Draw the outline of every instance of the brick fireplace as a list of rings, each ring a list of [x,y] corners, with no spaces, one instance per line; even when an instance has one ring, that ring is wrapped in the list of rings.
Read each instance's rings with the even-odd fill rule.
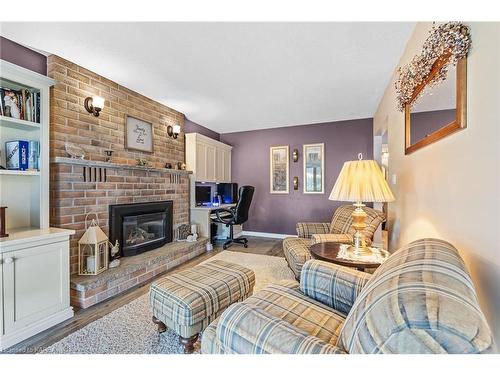
[[[53,55],[48,57],[48,75],[58,82],[51,90],[50,112],[50,224],[57,227],[73,229],[77,232],[70,241],[70,265],[72,284],[72,303],[77,306],[86,307],[150,277],[201,252],[203,246],[175,247],[177,252],[166,257],[158,252],[163,264],[156,264],[149,255],[148,266],[132,261],[136,270],[133,276],[115,271],[105,271],[111,275],[112,282],[95,280],[88,282],[76,276],[78,269],[78,241],[85,230],[85,216],[94,212],[98,217],[100,226],[109,237],[109,205],[165,201],[172,201],[172,226],[174,230],[181,224],[189,223],[189,172],[165,169],[165,164],[169,163],[174,166],[185,161],[184,146],[184,118],[183,114],[124,87],[110,80],[62,58]],[[153,124],[153,153],[148,153],[127,149],[124,145],[126,114]],[[98,118],[86,112],[83,105],[85,97],[99,95],[105,98],[105,105]],[[68,141],[79,146],[86,152],[85,160],[69,158],[64,146]],[[181,125],[181,133],[176,140],[167,135],[167,125]],[[137,159],[147,159],[148,167],[138,166]],[[113,150],[111,160],[107,160],[106,150]],[[99,286],[99,290],[87,289],[90,284]]]

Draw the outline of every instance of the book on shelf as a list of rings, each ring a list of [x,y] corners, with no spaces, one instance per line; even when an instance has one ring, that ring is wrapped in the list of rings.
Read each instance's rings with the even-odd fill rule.
[[[0,115],[38,123],[40,122],[40,93],[37,91],[27,89],[15,90],[4,87],[0,87]]]

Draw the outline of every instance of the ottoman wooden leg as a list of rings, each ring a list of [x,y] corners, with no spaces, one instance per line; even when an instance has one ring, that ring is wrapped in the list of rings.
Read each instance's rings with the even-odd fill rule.
[[[196,342],[198,338],[199,334],[196,334],[188,338],[180,337],[179,338],[180,343],[184,346],[184,353],[189,354],[193,352],[194,350],[194,345]]]
[[[159,320],[154,316],[152,318],[153,323],[157,324],[157,329],[159,333],[161,333],[165,332],[167,328],[165,324]]]

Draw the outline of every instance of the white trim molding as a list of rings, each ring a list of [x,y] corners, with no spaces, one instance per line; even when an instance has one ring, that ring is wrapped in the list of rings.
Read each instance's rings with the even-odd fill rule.
[[[242,231],[239,236],[252,236],[257,237],[270,238],[283,239],[287,237],[297,237],[297,235],[283,234],[264,232],[246,231]]]

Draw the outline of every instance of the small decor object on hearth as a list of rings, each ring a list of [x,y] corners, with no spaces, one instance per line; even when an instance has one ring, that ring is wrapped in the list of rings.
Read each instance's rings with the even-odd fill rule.
[[[120,264],[119,254],[120,252],[120,247],[118,241],[119,240],[116,240],[114,245],[110,242],[109,241],[110,255],[111,261],[109,264],[109,268],[115,268],[119,266]]]
[[[97,215],[94,213],[90,213],[86,215],[85,222],[86,231],[78,242],[78,253],[79,275],[96,275],[104,271],[108,268],[108,238],[99,226]],[[96,218],[92,220],[89,226],[87,226],[87,217],[91,214],[95,215]]]
[[[433,76],[431,82],[427,83],[430,87],[445,80],[447,76],[448,69],[457,65],[458,60],[466,58],[471,45],[470,28],[459,22],[449,22],[436,26],[434,25],[428,37],[424,43],[421,54],[414,56],[410,63],[398,69],[399,76],[395,84],[397,99],[397,107],[399,111],[403,112],[407,104],[411,102],[415,103],[418,98],[415,98],[415,93],[425,80],[438,60],[443,60],[443,64],[440,68],[439,72]],[[423,91],[416,95],[418,96],[422,95]]]
[[[130,149],[153,153],[153,124],[136,118],[128,115],[126,115],[125,142],[125,148]]]
[[[177,231],[177,241],[186,241],[189,235],[191,234],[191,230],[190,225],[186,224],[182,224],[178,226]]]
[[[71,158],[82,159],[82,161],[85,157],[85,152],[82,147],[79,146],[73,143],[67,142],[65,144],[65,149],[68,154]]]

